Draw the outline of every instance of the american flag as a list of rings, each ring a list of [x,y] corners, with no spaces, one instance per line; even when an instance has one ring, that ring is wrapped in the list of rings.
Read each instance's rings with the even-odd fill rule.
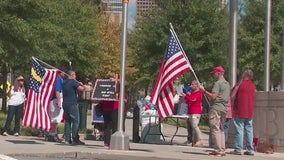
[[[56,79],[58,72],[58,70],[52,69],[47,69],[43,67],[34,59],[32,61],[31,74],[29,78],[29,86],[27,99],[23,121],[24,126],[25,126],[48,131],[51,127],[51,123],[49,115],[49,107],[51,99],[52,94],[53,95]]]
[[[171,29],[170,32],[167,49],[163,59],[155,85],[153,89],[150,101],[152,104],[156,104],[158,106],[158,110],[159,116],[163,118],[169,116],[173,114],[174,103],[173,102],[173,94],[174,92],[173,81],[177,78],[185,73],[190,71],[191,70],[191,66],[184,53],[182,52],[180,47],[176,39],[173,34],[174,33]]]

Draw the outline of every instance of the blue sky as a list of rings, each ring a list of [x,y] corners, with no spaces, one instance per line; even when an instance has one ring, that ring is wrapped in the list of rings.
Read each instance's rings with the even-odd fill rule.
[[[132,29],[130,30],[134,29],[135,22],[136,10],[136,0],[129,0],[128,9],[128,29]]]

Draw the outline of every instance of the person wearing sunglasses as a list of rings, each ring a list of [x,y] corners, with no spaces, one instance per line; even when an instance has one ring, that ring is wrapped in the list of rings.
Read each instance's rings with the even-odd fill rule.
[[[26,99],[24,81],[24,77],[22,76],[18,76],[20,77],[17,77],[9,93],[8,92],[9,99],[7,103],[8,103],[8,112],[4,129],[3,136],[8,136],[9,133],[11,133],[10,130],[10,126],[13,119],[15,116],[15,120],[14,131],[12,132],[14,136],[19,136],[20,130],[20,125],[21,117],[24,105],[25,99]]]

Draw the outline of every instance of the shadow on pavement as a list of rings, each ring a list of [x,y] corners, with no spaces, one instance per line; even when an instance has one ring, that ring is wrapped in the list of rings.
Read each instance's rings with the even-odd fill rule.
[[[193,152],[181,152],[187,154],[201,155],[209,155],[207,153]]]
[[[25,140],[5,140],[11,143],[18,144],[42,144],[44,143],[39,143],[35,141]]]
[[[134,149],[130,148],[130,151],[135,151],[148,152],[155,152],[153,150],[143,149]]]

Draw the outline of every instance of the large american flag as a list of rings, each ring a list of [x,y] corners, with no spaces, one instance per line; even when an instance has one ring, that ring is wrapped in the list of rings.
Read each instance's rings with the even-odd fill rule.
[[[55,85],[56,79],[58,72],[58,70],[52,69],[47,69],[43,67],[34,59],[32,61],[31,74],[29,78],[28,93],[27,99],[23,121],[24,126],[26,126],[34,128],[48,131],[51,127],[51,123],[49,115],[49,107],[51,99],[52,94],[53,96]]]
[[[155,85],[153,89],[150,101],[152,104],[156,104],[158,106],[158,110],[159,116],[163,118],[172,115],[174,106],[173,99],[174,90],[173,83],[174,80],[185,73],[190,71],[191,70],[191,66],[184,53],[182,52],[180,47],[176,39],[173,34],[173,30],[170,30],[170,32],[167,49],[163,59]]]

